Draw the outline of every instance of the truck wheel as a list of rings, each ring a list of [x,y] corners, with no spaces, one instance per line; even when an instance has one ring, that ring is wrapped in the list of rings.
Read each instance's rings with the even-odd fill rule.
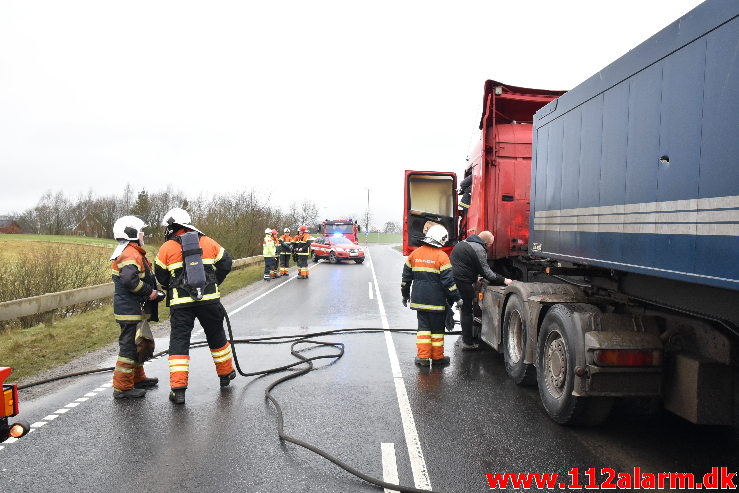
[[[329,255],[329,262],[332,264],[336,264],[338,261],[335,252],[331,251]]]
[[[355,263],[360,264],[364,262],[364,258],[360,258],[362,259],[355,259]]]
[[[315,252],[313,252],[311,257],[313,262],[316,263],[318,263],[319,259]]]
[[[503,321],[503,351],[506,370],[509,375],[517,385],[534,385],[536,381],[536,369],[534,365],[524,362],[527,348],[529,331],[528,322],[525,314],[523,300],[515,294],[509,298],[505,311]]]
[[[613,398],[589,397],[577,397],[572,395],[575,376],[574,372],[576,359],[574,341],[578,334],[573,318],[575,310],[572,306],[559,304],[552,307],[543,320],[538,343],[538,368],[537,377],[540,397],[544,407],[551,418],[559,424],[592,426],[600,424],[609,416],[613,403]]]

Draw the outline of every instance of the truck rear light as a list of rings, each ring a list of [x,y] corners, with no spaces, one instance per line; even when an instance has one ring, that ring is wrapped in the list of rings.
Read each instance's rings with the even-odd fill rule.
[[[484,295],[483,292],[479,292],[478,295],[478,300],[481,301],[484,299]]]
[[[30,427],[24,423],[14,423],[10,428],[8,433],[10,437],[15,438],[19,438],[27,434],[30,429]]]
[[[599,366],[643,367],[650,366],[661,366],[661,352],[650,350],[628,350],[608,349],[606,350],[598,350],[594,351],[594,363]]]

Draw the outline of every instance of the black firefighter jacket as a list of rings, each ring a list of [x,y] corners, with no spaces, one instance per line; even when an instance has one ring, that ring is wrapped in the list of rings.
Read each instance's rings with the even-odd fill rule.
[[[416,310],[442,312],[446,309],[447,299],[454,301],[462,299],[452,276],[452,266],[446,253],[440,248],[423,245],[412,252],[407,259],[403,269],[401,291],[403,298],[410,298],[410,308]]]

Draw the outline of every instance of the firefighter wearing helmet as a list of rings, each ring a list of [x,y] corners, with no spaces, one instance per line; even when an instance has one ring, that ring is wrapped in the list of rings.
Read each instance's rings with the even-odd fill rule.
[[[119,340],[119,351],[113,375],[113,395],[115,399],[144,397],[147,389],[158,385],[158,378],[147,378],[144,371],[143,362],[139,360],[135,339],[138,324],[143,320],[148,319],[158,321],[156,284],[151,264],[147,258],[144,248],[144,234],[143,229],[147,225],[137,216],[125,216],[118,219],[113,225],[113,237],[120,242],[110,258],[114,285],[114,316],[121,329]]]
[[[196,318],[203,328],[221,386],[226,387],[235,376],[231,348],[225,334],[223,323],[225,312],[220,302],[219,286],[225,279],[232,267],[232,256],[214,240],[203,233],[193,225],[189,214],[181,208],[174,208],[165,214],[161,225],[165,227],[165,242],[159,250],[155,264],[155,274],[158,282],[167,289],[167,302],[171,312],[170,322],[171,326],[169,353],[170,384],[171,390],[169,398],[174,404],[185,404],[185,392],[188,387],[190,338]]]
[[[298,229],[298,234],[293,239],[292,246],[293,244],[293,252],[297,255],[298,279],[307,279],[309,275],[308,263],[308,259],[310,255],[310,246],[312,239],[307,230],[308,230],[307,226],[301,225]]]
[[[273,236],[271,228],[267,228],[264,233],[265,233],[262,244],[262,252],[264,263],[264,268],[263,279],[266,281],[270,281],[271,279],[276,277],[276,268],[275,264],[276,248],[277,245]]]
[[[279,268],[279,276],[289,276],[290,258],[292,250],[292,239],[289,228],[285,228],[282,235],[278,238],[279,256],[280,263]]]
[[[452,299],[460,308],[462,301],[452,274],[452,266],[448,256],[441,248],[448,240],[448,232],[443,226],[436,224],[429,228],[423,240],[424,244],[415,250],[408,256],[403,269],[401,286],[402,302],[405,307],[410,300],[410,308],[416,310],[418,323],[417,336],[417,355],[414,362],[419,366],[443,366],[449,364],[449,357],[444,355],[444,334],[447,304],[447,299]]]

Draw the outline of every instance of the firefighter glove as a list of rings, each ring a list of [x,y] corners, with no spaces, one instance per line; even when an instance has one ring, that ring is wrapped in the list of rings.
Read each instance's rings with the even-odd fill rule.
[[[403,297],[402,299],[402,303],[404,307],[407,307],[408,305],[408,298]]]

